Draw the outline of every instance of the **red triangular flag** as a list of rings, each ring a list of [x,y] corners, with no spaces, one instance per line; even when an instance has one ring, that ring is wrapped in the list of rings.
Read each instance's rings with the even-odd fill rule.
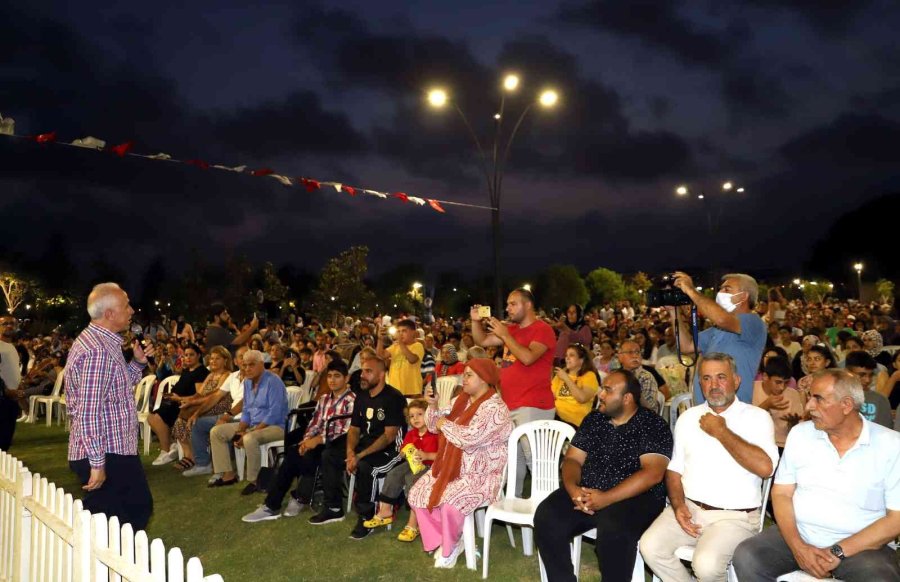
[[[33,139],[38,143],[50,143],[56,141],[56,132],[52,130],[52,132],[36,135]]]
[[[318,181],[311,179],[301,178],[301,182],[309,193],[313,192],[319,189],[320,185]]]
[[[393,197],[397,198],[403,201],[404,202],[408,202],[409,198],[407,194],[400,192],[393,194]]]
[[[439,202],[439,201],[432,199],[427,199],[428,203],[432,208],[438,212],[443,213],[445,213],[445,211]]]
[[[110,147],[109,150],[120,157],[124,157],[133,147],[133,141],[127,141],[127,142],[114,146]]]
[[[251,175],[256,176],[264,176],[269,175],[274,173],[274,170],[273,170],[269,168],[263,168],[251,171]]]
[[[349,193],[352,197],[356,195],[356,191],[354,187],[344,185],[342,188],[345,192]]]
[[[205,170],[209,168],[209,164],[203,160],[195,159],[185,160],[186,164],[192,165]]]

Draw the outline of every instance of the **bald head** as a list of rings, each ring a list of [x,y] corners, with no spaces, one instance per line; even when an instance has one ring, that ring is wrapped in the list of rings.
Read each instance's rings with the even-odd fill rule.
[[[95,286],[88,296],[87,309],[93,323],[117,333],[127,330],[131,320],[131,316],[134,312],[130,305],[127,293],[117,283],[102,283]]]

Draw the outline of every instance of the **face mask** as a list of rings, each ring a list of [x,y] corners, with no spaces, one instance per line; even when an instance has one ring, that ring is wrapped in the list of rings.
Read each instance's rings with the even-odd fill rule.
[[[723,292],[718,292],[716,296],[716,303],[725,310],[730,313],[733,312],[742,301],[735,303],[732,302],[733,297],[737,294],[731,294]]]

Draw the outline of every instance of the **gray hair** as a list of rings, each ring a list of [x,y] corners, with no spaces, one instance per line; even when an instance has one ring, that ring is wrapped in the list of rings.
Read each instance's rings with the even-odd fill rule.
[[[263,354],[258,350],[251,349],[246,351],[243,355],[243,363],[256,362],[263,362],[264,358]]]
[[[114,308],[116,303],[115,291],[119,291],[124,292],[118,284],[111,282],[96,284],[88,296],[87,305],[87,310],[92,320],[97,320],[102,319],[106,310]]]
[[[825,377],[830,377],[833,382],[833,388],[838,401],[848,396],[852,401],[854,406],[854,410],[859,411],[865,402],[865,393],[862,385],[858,377],[845,369],[839,368],[828,368],[817,372],[813,376],[813,381]]]
[[[728,362],[733,374],[737,374],[736,362],[732,356],[728,354],[720,352],[710,352],[702,354],[701,366],[707,361]]]
[[[759,290],[757,281],[752,276],[741,273],[735,273],[731,274],[727,274],[722,277],[722,281],[730,279],[734,279],[739,280],[741,292],[748,292],[748,306],[752,308],[757,304]]]

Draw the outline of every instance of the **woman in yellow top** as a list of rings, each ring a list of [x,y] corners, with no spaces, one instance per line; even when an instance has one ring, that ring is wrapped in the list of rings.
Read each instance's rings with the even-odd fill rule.
[[[599,387],[596,374],[594,370],[589,352],[582,344],[572,344],[566,349],[565,358],[565,369],[556,367],[551,386],[555,399],[556,415],[559,420],[578,427],[586,415],[592,410],[594,398],[598,391]]]

